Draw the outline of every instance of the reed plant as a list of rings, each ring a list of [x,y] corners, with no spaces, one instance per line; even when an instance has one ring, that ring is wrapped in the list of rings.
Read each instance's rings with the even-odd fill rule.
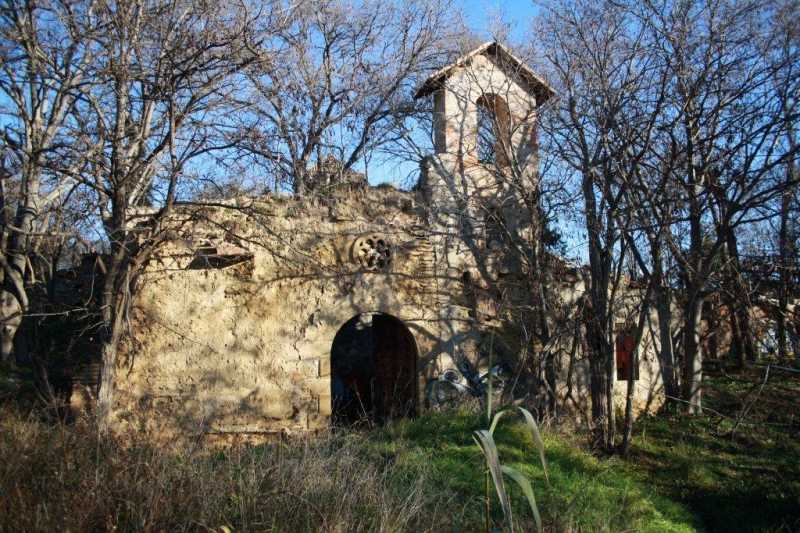
[[[494,436],[498,424],[505,414],[515,411],[520,412],[530,430],[538,452],[546,482],[549,490],[550,485],[544,448],[538,426],[532,414],[525,408],[511,404],[500,407],[497,412],[493,412],[492,372],[489,372],[487,386],[485,428],[473,431],[473,438],[480,448],[486,465],[485,478],[485,495],[484,499],[486,528],[487,533],[492,532],[491,505],[491,484],[493,484],[503,511],[503,521],[510,533],[515,530],[510,498],[505,488],[504,475],[513,480],[520,488],[528,501],[536,523],[537,531],[542,532],[542,522],[530,480],[521,472],[500,462],[499,452]],[[493,367],[493,334],[490,341],[489,360],[489,368]]]

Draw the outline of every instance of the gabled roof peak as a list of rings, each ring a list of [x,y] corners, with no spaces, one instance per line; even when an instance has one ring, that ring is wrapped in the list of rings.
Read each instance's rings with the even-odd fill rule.
[[[510,51],[507,47],[496,41],[487,41],[472,51],[446,66],[430,76],[416,92],[414,98],[416,99],[424,97],[434,92],[442,86],[447,78],[458,68],[467,64],[475,57],[482,54],[498,57],[508,62],[533,90],[541,95],[543,102],[555,94],[554,89]]]

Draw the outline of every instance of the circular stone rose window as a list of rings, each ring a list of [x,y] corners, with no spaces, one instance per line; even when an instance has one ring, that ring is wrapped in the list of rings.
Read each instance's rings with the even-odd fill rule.
[[[369,271],[382,270],[387,269],[391,264],[393,257],[391,245],[385,235],[378,233],[370,233],[357,238],[353,243],[350,250],[350,261]]]

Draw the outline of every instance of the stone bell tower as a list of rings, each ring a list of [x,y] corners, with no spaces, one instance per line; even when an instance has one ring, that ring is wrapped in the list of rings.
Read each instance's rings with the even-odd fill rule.
[[[479,189],[491,184],[486,182],[488,177],[479,175],[504,173],[506,178],[512,180],[534,179],[538,170],[536,117],[539,107],[555,93],[553,89],[505,47],[497,42],[488,42],[432,75],[416,93],[415,98],[434,96],[433,136],[435,153],[449,171],[456,173],[464,171],[473,178]]]
[[[485,355],[485,333],[481,339],[480,326],[496,328],[503,320],[499,293],[524,299],[525,271],[530,268],[531,244],[535,234],[533,210],[538,199],[538,144],[536,122],[539,107],[554,95],[554,90],[500,43],[488,42],[435,73],[417,91],[415,98],[434,97],[433,137],[435,153],[423,161],[419,186],[427,200],[442,296],[443,323],[442,339],[450,338],[442,347],[442,366],[448,366],[447,356],[457,360],[468,358],[478,364]]]

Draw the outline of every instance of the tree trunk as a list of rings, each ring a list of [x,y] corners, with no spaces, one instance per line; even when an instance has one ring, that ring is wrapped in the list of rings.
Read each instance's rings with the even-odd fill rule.
[[[2,251],[2,267],[5,275],[0,292],[0,359],[8,361],[14,358],[14,338],[22,321],[23,315],[28,309],[28,296],[25,281],[28,263],[27,256],[34,227],[34,222],[39,213],[32,194],[40,187],[39,177],[41,170],[30,168],[32,163],[28,162],[24,167],[23,174],[27,173],[28,178],[23,180],[20,192],[21,198],[17,208],[14,222],[15,228],[9,230],[8,249]]]
[[[111,243],[111,251],[103,284],[102,301],[101,365],[98,396],[98,422],[102,431],[108,431],[113,402],[116,370],[118,359],[119,344],[122,337],[123,325],[129,295],[131,291],[131,261],[136,252],[135,237],[130,236],[127,230],[127,221],[128,203],[124,187],[117,187],[112,198],[112,206],[111,217],[105,221],[107,234]]]
[[[557,413],[557,387],[554,351],[544,348],[550,345],[551,334],[548,322],[548,308],[546,296],[545,278],[544,269],[541,264],[542,248],[542,236],[545,223],[541,205],[541,189],[537,186],[533,195],[534,199],[527,204],[531,214],[531,220],[532,230],[531,234],[530,259],[531,284],[532,288],[537,337],[543,348],[541,354],[542,368],[547,395],[547,407],[548,415],[555,417]]]
[[[752,304],[749,292],[741,275],[741,266],[736,235],[732,230],[728,230],[727,237],[728,260],[727,265],[728,277],[730,284],[729,291],[732,297],[728,303],[731,320],[732,332],[732,347],[736,353],[739,369],[743,368],[747,361],[756,361],[758,355],[752,326],[751,315]]]
[[[667,296],[659,296],[665,294],[663,290],[659,288],[655,306],[658,318],[660,347],[658,354],[665,395],[668,402],[672,403],[679,399],[680,392],[678,379],[677,364],[675,357],[674,344],[672,333],[672,316],[671,299]]]
[[[624,459],[628,458],[629,451],[632,438],[633,420],[633,401],[635,389],[636,374],[639,368],[640,350],[645,327],[647,323],[650,310],[651,298],[656,280],[652,278],[648,284],[647,291],[641,305],[636,331],[633,344],[633,350],[627,378],[627,387],[623,438],[620,449],[620,454]]]
[[[113,285],[108,278],[112,276],[116,277],[112,271],[113,269],[109,268],[106,281],[106,288],[103,299],[103,329],[101,343],[101,363],[98,390],[98,422],[102,432],[106,432],[109,428],[110,417],[113,405],[113,399],[115,387],[115,377],[118,357],[119,342],[121,335],[121,319],[120,314],[117,310],[119,304],[116,291],[108,289],[109,285]]]
[[[683,366],[682,399],[686,404],[686,413],[691,414],[698,414],[702,412],[701,392],[702,376],[702,352],[700,344],[700,332],[702,316],[702,301],[698,290],[692,290],[685,306],[684,347],[685,352]]]
[[[557,415],[557,383],[554,353],[548,349],[543,358],[544,374],[544,379],[547,391],[547,414],[551,417],[555,418]]]
[[[130,268],[127,263],[128,259],[125,255],[124,247],[120,247],[110,258],[105,281],[102,302],[103,306],[102,310],[103,324],[101,342],[101,364],[98,397],[98,422],[102,431],[108,431],[110,424],[110,416],[113,409],[113,398],[116,384],[115,379],[118,361],[118,355],[129,298],[131,287],[129,272]]]
[[[9,362],[15,360],[14,343],[14,338],[22,321],[23,313],[23,309],[15,292],[6,287],[4,282],[4,286],[0,292],[0,361]]]
[[[613,436],[612,432],[614,427],[612,402],[608,399],[613,397],[613,389],[609,388],[607,351],[605,347],[604,328],[601,327],[599,316],[590,302],[585,309],[586,334],[590,372],[590,390],[592,413],[592,422],[594,427],[595,439],[597,445],[608,451],[613,443]],[[611,375],[611,382],[613,388],[613,374]]]
[[[781,198],[781,205],[779,239],[779,276],[778,299],[777,328],[778,358],[783,365],[789,363],[789,348],[787,323],[789,314],[789,303],[793,289],[795,273],[795,260],[796,250],[795,237],[790,230],[790,220],[792,208],[792,198],[795,187],[787,188],[783,192]],[[790,182],[794,178],[795,170],[793,157],[787,166],[786,181]]]
[[[609,342],[609,333],[606,329],[603,343],[604,351],[603,357],[605,365],[605,378],[606,382],[605,391],[606,396],[607,432],[605,443],[606,450],[612,451],[615,443],[617,430],[616,427],[616,415],[614,407],[615,385],[615,377],[616,369],[613,343]]]
[[[627,387],[625,413],[622,442],[620,448],[620,454],[623,459],[627,459],[629,452],[632,438],[633,420],[633,400],[635,389],[635,370],[638,366],[639,362],[639,344],[640,340],[639,331],[637,328],[637,336],[634,342],[634,349],[632,354],[630,371],[627,382]]]
[[[109,430],[111,414],[113,406],[113,399],[115,387],[115,379],[118,349],[118,339],[109,338],[103,342],[101,350],[101,363],[99,380],[98,401],[98,422],[101,432],[105,433]]]

